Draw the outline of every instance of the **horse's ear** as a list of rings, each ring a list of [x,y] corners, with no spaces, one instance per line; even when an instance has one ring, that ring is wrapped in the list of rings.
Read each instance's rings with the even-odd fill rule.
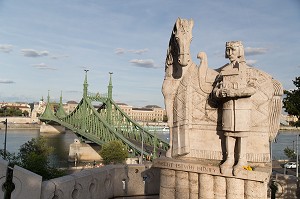
[[[193,28],[194,23],[193,19],[190,19],[190,23],[189,21],[191,29]]]
[[[176,25],[175,23],[176,27],[179,27],[181,22],[181,19],[179,17],[176,21]]]

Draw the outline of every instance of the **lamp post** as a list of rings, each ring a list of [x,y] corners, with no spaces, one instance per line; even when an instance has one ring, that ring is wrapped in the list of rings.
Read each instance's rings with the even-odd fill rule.
[[[296,156],[297,154],[296,161],[296,176],[298,182],[298,169],[299,169],[298,165],[299,161],[298,154],[298,139],[299,135],[297,133],[296,146]]]
[[[141,134],[142,140],[142,144],[141,148],[142,146],[141,157],[141,164],[143,164],[143,152],[144,154],[143,149],[143,144],[144,140],[143,136],[144,132],[144,127],[143,125],[142,136]]]
[[[6,149],[7,135],[7,119],[5,119],[5,121],[0,122],[5,124],[5,133],[4,146],[4,159],[6,159]]]

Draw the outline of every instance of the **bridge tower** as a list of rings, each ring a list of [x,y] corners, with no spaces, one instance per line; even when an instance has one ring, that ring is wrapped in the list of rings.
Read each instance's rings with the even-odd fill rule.
[[[48,96],[48,103],[45,111],[40,118],[41,121],[50,124],[59,124],[69,129],[79,136],[95,143],[101,145],[114,140],[118,140],[122,142],[124,146],[124,150],[128,150],[131,154],[132,157],[144,155],[149,157],[152,152],[157,153],[163,153],[167,151],[169,147],[168,142],[158,138],[138,123],[130,118],[114,101],[112,97],[112,72],[108,73],[110,74],[107,95],[103,94],[88,92],[87,74],[88,70],[85,70],[85,74],[83,86],[83,96],[77,107],[70,114],[63,117],[58,117],[58,115],[54,115],[50,108],[49,95]],[[93,104],[94,102],[102,104],[99,108],[95,108]],[[154,153],[153,157],[155,157]]]

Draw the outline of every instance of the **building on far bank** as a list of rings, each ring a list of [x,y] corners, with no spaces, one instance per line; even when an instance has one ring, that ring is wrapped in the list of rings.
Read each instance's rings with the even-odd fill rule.
[[[124,103],[117,103],[118,106],[131,118],[136,121],[153,122],[162,122],[164,118],[165,112],[166,111],[162,108],[156,105],[148,105],[144,107],[140,108],[138,108],[128,105]]]
[[[66,113],[69,114],[74,111],[78,104],[76,101],[67,101],[64,105],[63,103],[63,107]]]
[[[34,103],[34,107],[32,113],[32,117],[38,117],[44,112],[47,103],[42,99],[38,102]],[[78,103],[75,101],[68,101],[68,102],[63,104],[63,107],[66,113],[69,114],[77,107]],[[58,109],[59,103],[55,102],[50,102],[51,106],[49,107],[51,107],[53,111]]]
[[[282,114],[281,116],[281,120],[285,121],[288,125],[289,124],[294,123],[298,121],[298,118],[296,116],[292,115],[288,115]]]
[[[5,108],[12,109],[18,109],[22,111],[22,113],[27,112],[30,117],[31,115],[31,108],[29,104],[24,102],[1,102],[0,104],[0,108],[4,108],[5,110]]]
[[[164,118],[166,114],[164,109],[156,105],[148,105],[144,107],[140,108],[135,107],[128,105],[124,103],[117,103],[118,106],[132,119],[138,122],[163,122]],[[0,103],[0,108],[7,107],[14,107],[18,108],[23,111],[28,111],[29,115],[29,117],[34,118],[38,118],[45,110],[47,103],[43,98],[38,102],[32,103],[32,107],[27,103],[8,103],[4,102]],[[76,101],[69,101],[65,103],[63,103],[64,112],[65,110],[66,114],[69,114],[74,111],[78,104]],[[52,111],[56,111],[58,109],[59,103],[55,102],[50,102],[50,106],[52,110]],[[94,104],[95,108],[100,108],[95,105]]]

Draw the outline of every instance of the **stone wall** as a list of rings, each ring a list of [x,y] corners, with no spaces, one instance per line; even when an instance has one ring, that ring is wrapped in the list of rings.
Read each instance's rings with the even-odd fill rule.
[[[40,122],[38,118],[22,117],[0,117],[0,121],[4,121],[6,119],[8,120],[8,124],[18,123],[21,124],[25,124],[38,123]]]
[[[9,163],[0,158],[0,186],[2,187],[6,180],[7,175],[9,170],[13,172],[13,181],[15,188],[11,195],[11,199],[22,199],[26,198],[37,199],[47,199],[51,198],[60,199],[69,199],[74,198],[78,199],[95,198],[103,199],[110,198],[128,196],[153,195],[158,195],[160,182],[160,170],[156,168],[149,168],[144,165],[113,165],[97,168],[83,170],[63,177],[57,178],[42,182],[42,177],[29,171],[17,166],[13,168],[8,168],[8,164]],[[4,198],[5,193],[5,189],[0,189],[0,198]]]

